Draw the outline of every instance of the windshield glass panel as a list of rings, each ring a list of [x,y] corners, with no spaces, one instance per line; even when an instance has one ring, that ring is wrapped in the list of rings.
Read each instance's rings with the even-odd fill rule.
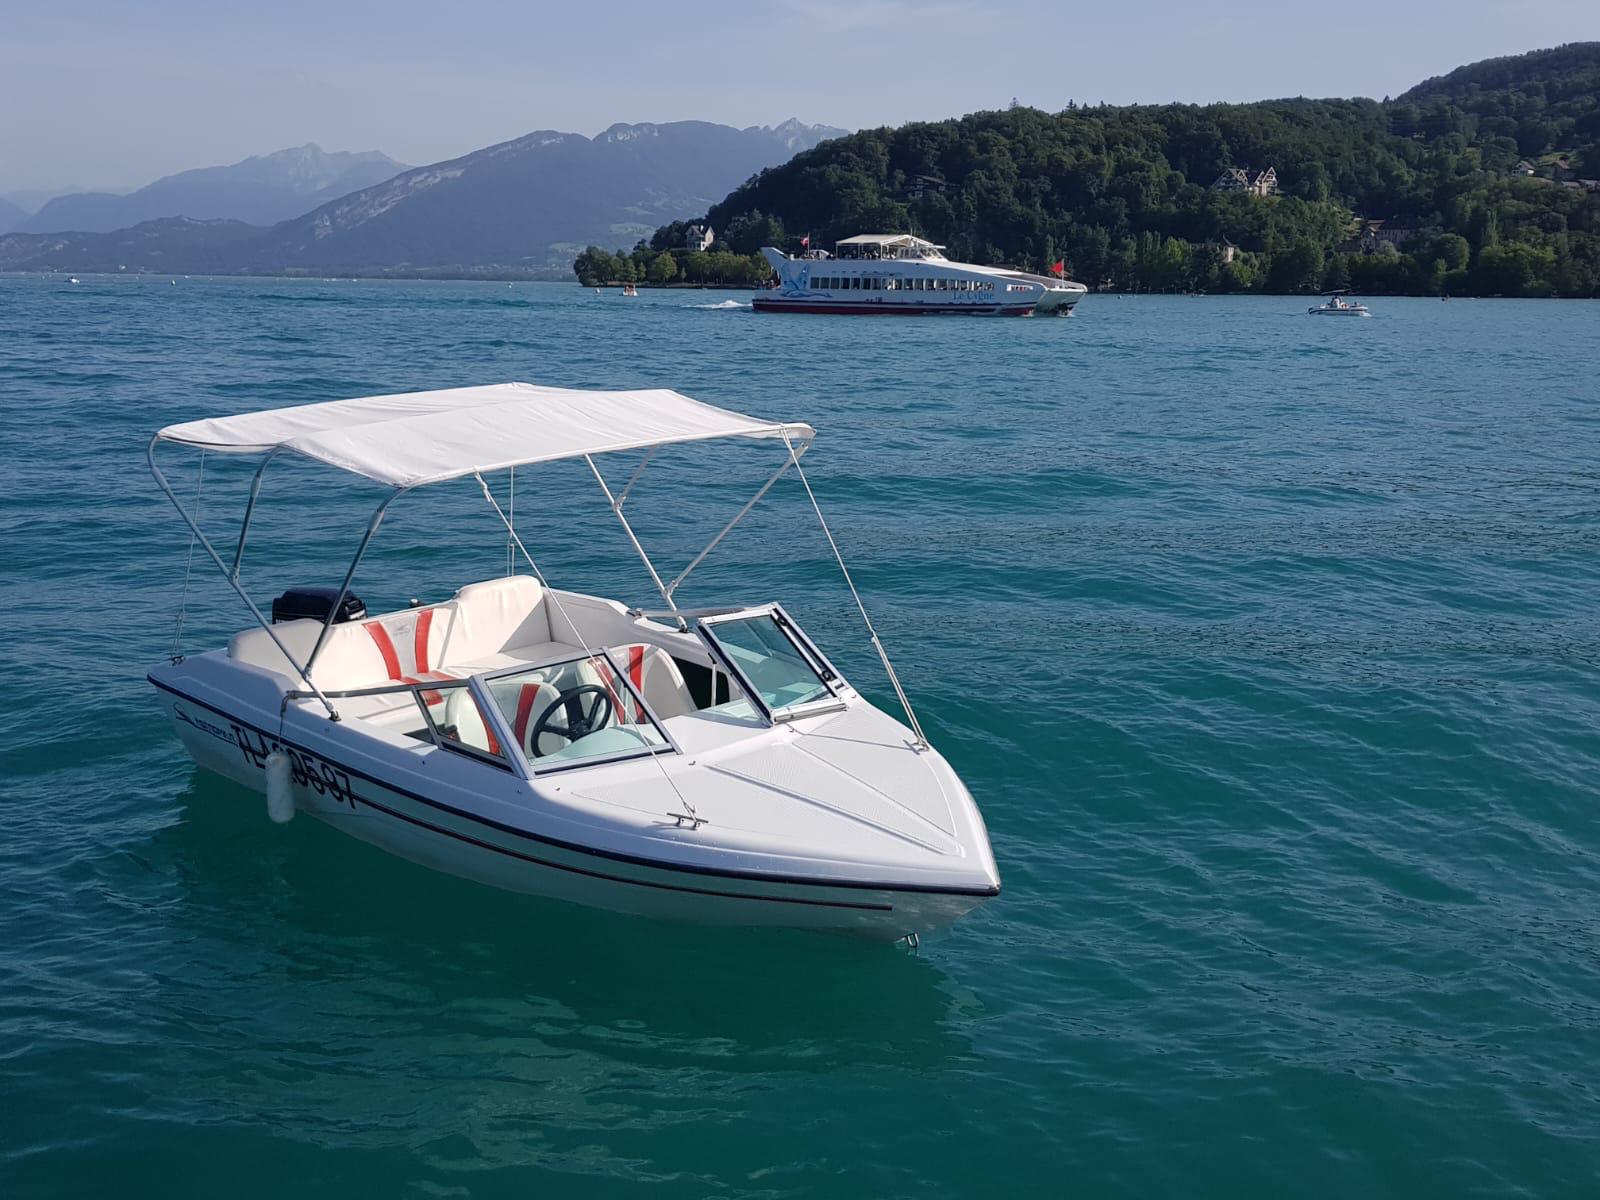
[[[775,712],[831,698],[833,693],[823,679],[777,622],[772,614],[763,613],[753,616],[718,620],[707,627],[727,654],[732,663],[745,677],[769,709]]]
[[[507,725],[511,729],[533,770],[600,757],[654,751],[670,744],[646,711],[637,692],[602,654],[490,677],[483,682]]]

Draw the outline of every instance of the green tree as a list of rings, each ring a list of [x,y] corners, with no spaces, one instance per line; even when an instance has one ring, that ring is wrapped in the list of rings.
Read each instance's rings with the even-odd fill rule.
[[[647,276],[648,281],[654,284],[663,285],[672,282],[678,275],[678,267],[671,254],[663,252],[658,254],[650,261]]]
[[[945,245],[953,258],[1033,266],[1066,255],[1083,281],[1125,288],[1305,291],[1348,272],[1352,285],[1397,291],[1516,289],[1591,296],[1597,275],[1591,239],[1600,237],[1600,196],[1512,174],[1517,158],[1564,152],[1600,175],[1600,44],[1584,43],[1465,67],[1419,85],[1392,101],[1282,100],[1243,104],[1072,107],[1055,114],[1019,107],[946,121],[867,130],[829,141],[747,181],[709,211],[706,218],[741,264],[763,245],[810,230],[816,245],[869,230],[906,230]],[[1349,255],[1352,217],[1405,220],[1428,232],[1402,255]],[[1275,166],[1280,194],[1270,197],[1209,189],[1224,168],[1258,169]],[[682,246],[680,226],[666,225],[650,241],[654,253]],[[1230,265],[1208,248],[1226,240],[1242,250]],[[719,263],[707,269],[729,275],[765,269]]]

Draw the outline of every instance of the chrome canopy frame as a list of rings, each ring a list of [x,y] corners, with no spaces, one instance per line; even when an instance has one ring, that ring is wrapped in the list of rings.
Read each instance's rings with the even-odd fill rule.
[[[393,487],[374,510],[341,583],[338,596],[304,664],[293,655],[243,587],[240,576],[244,553],[266,470],[282,447],[266,449],[253,475],[230,567],[185,507],[156,460],[156,447],[164,439],[157,433],[147,446],[147,463],[156,482],[224,578],[304,682],[306,692],[289,694],[295,698],[316,698],[333,722],[342,719],[331,700],[356,693],[323,691],[309,677],[338,612],[349,592],[355,575],[391,504],[413,488]],[[684,581],[769,491],[811,445],[809,440],[798,447],[786,437],[786,459],[751,498],[669,584],[664,582],[624,514],[624,504],[660,447],[650,446],[619,494],[614,494],[590,454],[580,456],[592,472],[608,505],[643,563],[668,609],[658,615],[675,623],[681,632],[687,632],[693,612],[680,611],[672,596]],[[548,585],[518,536],[511,521],[492,496],[481,474],[474,473],[490,504],[542,584]]]
[[[798,443],[786,430],[780,433],[787,454],[784,461],[755,494],[670,583],[665,583],[624,515],[624,504],[660,446],[651,445],[619,494],[613,493],[596,465],[592,451],[569,456],[586,461],[612,511],[643,562],[680,632],[689,631],[688,615],[679,609],[673,596],[691,574],[792,466],[798,475],[893,688],[905,712],[919,749],[930,745],[861,598],[799,461],[812,444],[810,436]],[[325,620],[310,654],[303,664],[294,657],[240,583],[240,572],[245,546],[266,469],[282,447],[272,446],[255,452],[264,455],[252,479],[231,569],[185,508],[156,462],[155,448],[164,439],[158,431],[147,446],[147,460],[155,480],[223,576],[335,723],[342,718],[329,697],[309,676],[357,571],[391,503],[418,485],[394,485],[374,511],[342,581],[338,597]],[[510,539],[560,608],[559,601],[515,530],[514,524],[493,496],[480,470],[469,472],[476,478],[489,504],[505,525]]]

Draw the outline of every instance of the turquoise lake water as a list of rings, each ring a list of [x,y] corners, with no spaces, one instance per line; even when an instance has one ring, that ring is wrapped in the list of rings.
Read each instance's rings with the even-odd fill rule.
[[[1088,298],[1071,321],[948,321],[757,316],[722,293],[654,292],[632,301],[564,285],[0,278],[0,606],[13,710],[0,749],[0,1196],[420,1196],[1593,1196],[1600,1187],[1600,372],[1600,305],[1584,302],[1375,300],[1372,320],[1308,318],[1304,298]],[[195,770],[158,714],[144,671],[172,651],[188,541],[143,463],[148,434],[175,420],[281,404],[506,379],[601,387],[670,386],[710,402],[818,426],[807,469],[930,735],[984,808],[1005,894],[912,953],[838,938],[657,925],[495,892],[399,862],[310,819],[270,826],[258,796]],[[796,485],[786,479],[679,596],[692,604],[781,599],[860,687],[890,695]],[[470,483],[396,504],[355,587],[375,609],[503,571],[505,537]],[[291,583],[337,582],[375,492],[290,463],[270,474],[244,577],[261,602]],[[580,463],[518,472],[518,529],[555,582],[645,603],[651,588]],[[777,464],[768,447],[663,454],[629,501],[646,546],[680,566]],[[180,644],[207,649],[249,621],[241,605],[197,557]],[[220,537],[236,515],[248,467],[207,460],[204,519]],[[164,457],[192,498],[196,459]]]

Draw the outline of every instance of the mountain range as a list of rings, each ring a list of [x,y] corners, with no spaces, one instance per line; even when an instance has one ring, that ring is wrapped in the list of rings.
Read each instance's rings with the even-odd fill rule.
[[[61,197],[0,242],[0,270],[144,270],[187,273],[447,273],[451,271],[564,274],[577,251],[590,242],[631,243],[665,222],[703,211],[746,178],[847,131],[790,120],[776,126],[733,127],[700,121],[615,125],[595,137],[545,129],[441,163],[407,169],[319,204],[302,204],[299,214],[266,228],[228,211],[165,211],[128,228],[33,232],[52,207],[60,211],[83,196]]]
[[[268,226],[310,210],[327,201],[380,182],[409,168],[379,152],[326,152],[313,143],[251,158],[229,165],[200,168],[169,175],[130,193],[81,192],[51,198],[35,213],[11,224],[12,231],[34,233],[109,232],[163,217],[234,220]]]

